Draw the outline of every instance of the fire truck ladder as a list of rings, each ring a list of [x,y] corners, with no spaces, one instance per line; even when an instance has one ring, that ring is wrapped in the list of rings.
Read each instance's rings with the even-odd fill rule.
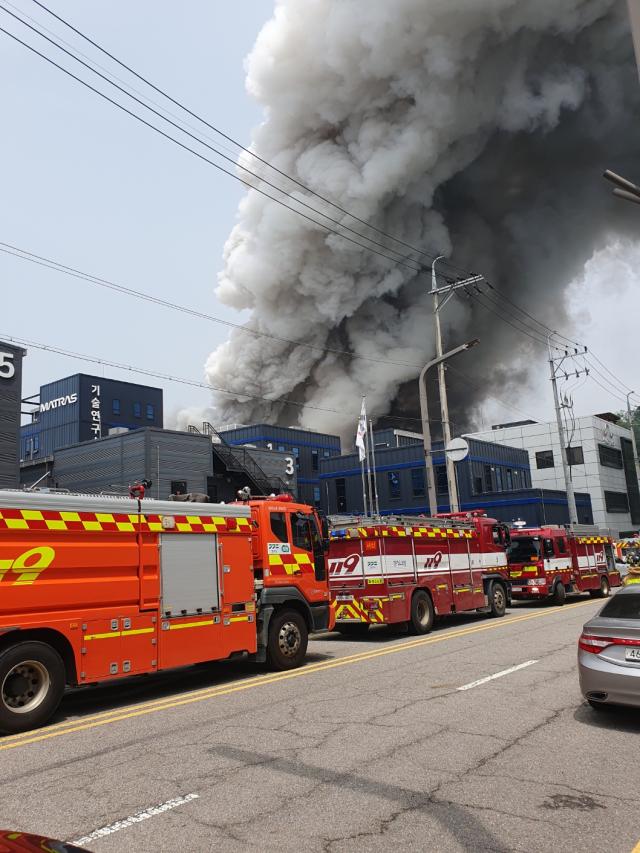
[[[191,425],[187,426],[188,432],[207,435],[212,439],[213,452],[224,465],[227,471],[243,474],[249,480],[249,486],[259,495],[269,494],[274,491],[287,491],[288,487],[284,480],[278,476],[269,477],[251,456],[249,451],[242,447],[236,447],[229,445],[209,422],[203,422],[201,430]]]

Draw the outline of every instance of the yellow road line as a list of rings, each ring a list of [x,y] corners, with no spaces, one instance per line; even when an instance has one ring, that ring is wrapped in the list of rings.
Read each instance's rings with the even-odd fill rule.
[[[640,853],[640,840],[635,846],[631,852],[632,853]]]
[[[309,675],[331,669],[454,639],[535,619],[554,615],[594,603],[590,600],[565,606],[562,611],[556,609],[543,611],[507,619],[500,619],[434,636],[421,637],[381,649],[377,649],[305,666],[295,670],[264,675],[244,680],[231,686],[204,688],[184,694],[179,699],[167,698],[109,711],[79,720],[55,724],[37,733],[23,733],[5,737],[0,740],[0,751],[6,750],[113,723],[214,698]]]

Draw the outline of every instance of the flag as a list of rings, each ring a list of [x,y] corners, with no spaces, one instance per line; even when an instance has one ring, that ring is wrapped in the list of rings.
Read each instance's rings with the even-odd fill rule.
[[[367,457],[365,441],[365,437],[367,433],[366,402],[366,400],[363,396],[362,402],[362,406],[357,428],[355,443],[359,453],[359,461],[363,462]]]

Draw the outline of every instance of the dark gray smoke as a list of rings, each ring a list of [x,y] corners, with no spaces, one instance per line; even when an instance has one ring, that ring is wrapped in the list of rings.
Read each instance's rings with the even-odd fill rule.
[[[435,253],[447,255],[457,266],[483,273],[495,286],[554,328],[571,328],[573,307],[565,302],[566,287],[591,255],[613,233],[624,232],[634,212],[612,199],[599,174],[608,166],[631,174],[640,139],[634,121],[639,90],[625,5],[617,0],[393,0],[278,0],[274,16],[261,32],[248,64],[248,89],[265,106],[265,120],[254,136],[254,152],[363,219],[421,249],[427,265]],[[210,356],[206,371],[212,384],[239,390],[237,400],[216,396],[217,422],[266,419],[350,433],[361,394],[367,395],[370,412],[416,414],[416,368],[434,354],[428,277],[372,254],[329,234],[250,189],[240,205],[239,220],[228,240],[216,295],[229,306],[251,310],[250,328],[372,357],[377,362],[326,354],[237,332]],[[533,360],[533,343],[474,302],[454,298],[443,313],[446,341],[450,346],[477,335],[482,344],[457,363],[475,382],[450,381],[455,421],[462,425],[489,391],[523,379]],[[340,415],[246,399],[242,391],[276,400],[283,397],[337,410]],[[344,223],[374,237],[351,218]]]

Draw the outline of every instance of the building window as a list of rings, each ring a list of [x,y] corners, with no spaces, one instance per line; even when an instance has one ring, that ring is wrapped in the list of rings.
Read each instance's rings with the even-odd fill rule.
[[[482,477],[478,476],[473,477],[474,493],[477,494],[482,494]]]
[[[572,466],[584,464],[584,460],[583,449],[581,446],[577,446],[573,447],[567,447],[566,449],[567,461],[569,466]]]
[[[270,520],[271,530],[273,534],[280,542],[287,543],[288,540],[285,514],[280,512],[272,512],[270,515]]]
[[[388,479],[389,497],[393,500],[401,498],[401,489],[399,472],[391,471],[388,474]]]
[[[114,398],[112,401],[112,414],[119,416],[121,413],[121,403],[120,399]]]
[[[541,469],[554,468],[554,459],[553,450],[546,450],[540,451],[535,453],[536,465],[537,469]]]
[[[278,445],[277,449],[278,449],[279,452],[285,452],[285,446],[283,445]]]
[[[413,497],[420,497],[425,495],[425,471],[423,467],[417,468],[411,470],[412,488]]]
[[[139,418],[142,416],[142,406],[140,402],[134,402],[133,405],[133,413],[134,417]]]
[[[187,481],[171,481],[171,494],[178,495],[183,495],[187,493]]]
[[[336,489],[337,511],[338,513],[347,511],[346,490],[346,482],[345,478],[340,478],[335,480]]]
[[[629,506],[627,494],[618,492],[604,491],[605,503],[607,512],[612,513],[629,513]]]
[[[312,450],[311,454],[312,456],[312,470],[314,471],[318,471],[319,463],[319,454],[317,450]]]
[[[442,465],[439,465],[434,467],[434,473],[436,485],[436,494],[448,494],[448,484],[446,466]]]
[[[494,491],[492,473],[490,465],[484,465],[483,468],[484,488],[485,492],[490,493]]]
[[[513,480],[513,473],[511,468],[506,468],[506,482],[507,490],[512,491],[514,487]]]
[[[330,456],[330,451],[326,449],[324,450],[323,451],[323,458],[329,458]]]
[[[321,491],[319,486],[314,486],[313,491],[313,498],[315,506],[319,506],[320,505],[321,495]]]
[[[146,406],[146,419],[152,421],[155,419],[155,409],[153,404],[148,403]]]
[[[501,492],[503,491],[503,484],[502,469],[498,465],[495,469],[496,491]]]
[[[605,445],[599,444],[598,447],[600,462],[602,466],[617,469],[623,469],[623,463],[621,450]]]

